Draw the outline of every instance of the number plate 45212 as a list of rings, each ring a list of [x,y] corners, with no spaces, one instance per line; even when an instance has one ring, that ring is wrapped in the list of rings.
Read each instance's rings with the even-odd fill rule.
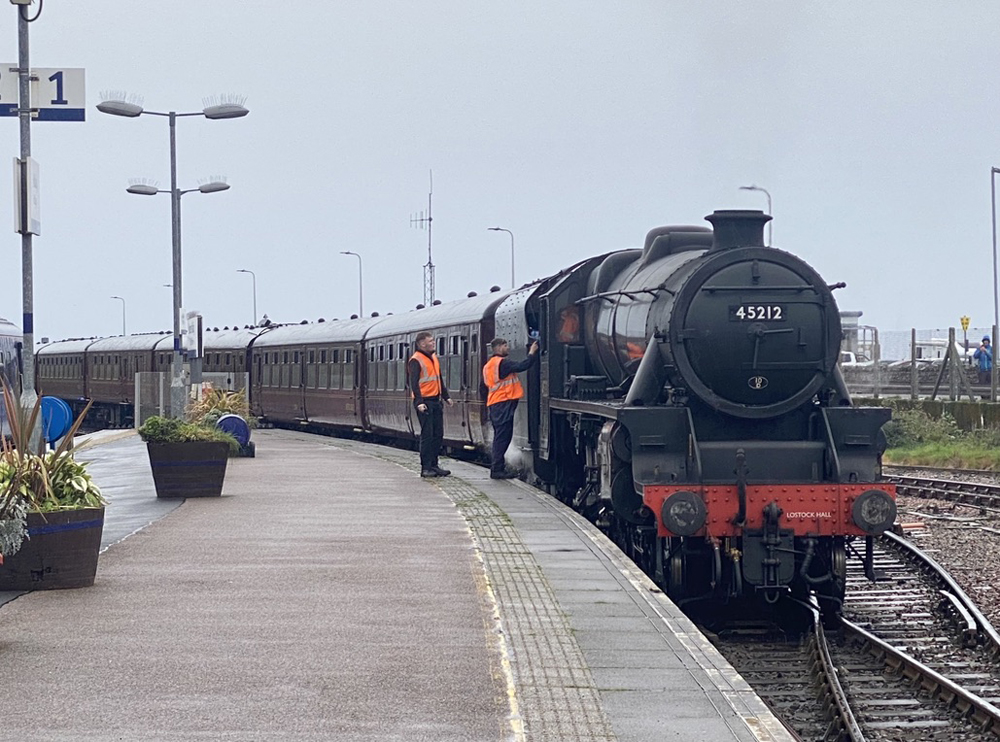
[[[729,317],[730,321],[785,321],[786,317],[785,309],[783,305],[775,304],[741,304],[729,306]]]

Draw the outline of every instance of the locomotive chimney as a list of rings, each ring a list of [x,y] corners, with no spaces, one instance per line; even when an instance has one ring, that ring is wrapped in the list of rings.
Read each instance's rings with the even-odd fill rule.
[[[763,233],[764,225],[773,218],[758,210],[718,210],[704,218],[713,225],[714,237],[711,252],[737,247],[764,246]]]

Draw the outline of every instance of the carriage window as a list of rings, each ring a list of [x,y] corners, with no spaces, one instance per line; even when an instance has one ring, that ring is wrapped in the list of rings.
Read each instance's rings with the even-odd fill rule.
[[[441,356],[445,355],[446,346],[444,337],[438,337],[437,340],[437,355]]]
[[[392,344],[388,344],[388,360],[395,360],[395,346]]]
[[[370,361],[374,361],[376,357],[376,349],[374,345],[369,347],[369,359]]]
[[[454,355],[458,355],[459,351],[459,336],[451,336],[450,341],[451,348],[450,352]]]
[[[336,364],[340,362],[340,353],[339,349],[332,349],[332,355],[331,362]]]
[[[288,352],[284,350],[283,354],[282,363],[287,365],[288,361]]]
[[[324,365],[327,361],[327,351],[324,349],[320,351],[320,363]]]
[[[226,366],[227,366],[231,365],[232,361],[232,354],[230,353],[226,353],[225,356],[225,362]]]
[[[294,353],[294,364],[298,364],[300,360],[300,354],[297,350]]]
[[[471,351],[474,353],[479,350],[478,343],[478,334],[473,334],[471,338]]]
[[[378,345],[378,361],[385,361],[385,345]]]
[[[308,363],[312,365],[315,361],[315,351],[313,350],[309,350],[308,355]]]
[[[345,349],[344,354],[344,363],[349,364],[353,362],[353,349]]]

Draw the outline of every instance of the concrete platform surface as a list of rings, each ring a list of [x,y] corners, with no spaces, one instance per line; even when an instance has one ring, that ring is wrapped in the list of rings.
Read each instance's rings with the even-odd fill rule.
[[[520,482],[493,481],[478,467],[449,461],[453,477],[422,481],[414,453],[284,431],[256,431],[257,458],[231,460],[222,498],[157,501],[143,444],[134,436],[106,436],[78,452],[109,497],[104,551],[93,588],[24,594],[0,608],[0,643],[6,703],[1,740],[791,740],[754,694],[677,609],[588,522]]]

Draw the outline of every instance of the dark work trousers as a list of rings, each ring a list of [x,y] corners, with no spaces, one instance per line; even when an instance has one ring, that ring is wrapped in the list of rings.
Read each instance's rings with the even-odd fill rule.
[[[491,473],[501,473],[505,471],[505,453],[512,439],[514,422],[514,414],[519,400],[508,400],[488,406],[488,413],[494,431],[492,447]]]
[[[424,413],[417,410],[420,427],[420,460],[422,470],[435,469],[438,465],[438,459],[443,441],[443,402],[439,399],[425,399],[423,403],[427,405],[427,409]]]

